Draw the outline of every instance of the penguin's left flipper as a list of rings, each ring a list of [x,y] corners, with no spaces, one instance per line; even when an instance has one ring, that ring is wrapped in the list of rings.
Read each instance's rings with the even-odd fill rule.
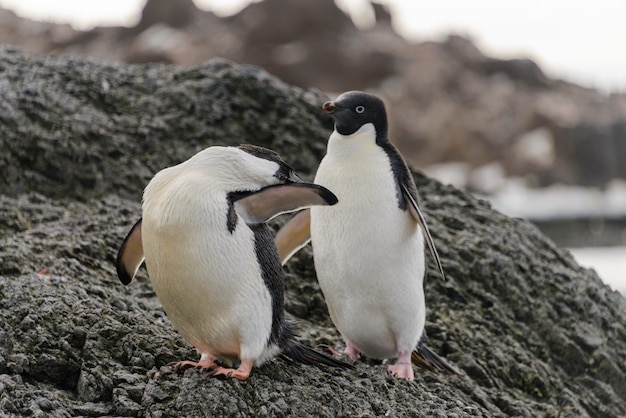
[[[116,261],[116,269],[118,277],[124,285],[128,285],[135,276],[140,266],[144,260],[144,255],[141,230],[142,218],[140,218],[131,229],[119,249]]]
[[[409,191],[409,190],[404,183],[402,187],[403,194],[405,198],[409,203],[408,207],[414,219],[420,226],[430,251],[436,263],[442,278],[445,282],[445,276],[441,262],[433,240],[423,215],[420,210],[416,200]]]
[[[320,368],[322,365],[332,367],[347,369],[354,369],[354,366],[319,352],[310,347],[295,340],[291,339],[286,344],[281,353],[281,357],[288,360]]]
[[[276,245],[282,265],[283,265],[297,252],[309,243],[311,239],[310,220],[310,209],[304,209],[295,215],[281,227],[276,235],[275,240]]]
[[[231,198],[237,213],[247,224],[256,224],[268,221],[280,214],[294,211],[316,205],[333,205],[337,203],[337,197],[329,190],[322,186],[308,183],[289,183],[268,186],[258,191],[251,193],[247,193],[242,196],[231,194]]]
[[[461,375],[460,371],[455,367],[449,363],[443,358],[438,355],[425,345],[424,343],[420,342],[415,350],[411,354],[411,359],[412,363],[424,369],[434,372],[440,372],[455,375]]]

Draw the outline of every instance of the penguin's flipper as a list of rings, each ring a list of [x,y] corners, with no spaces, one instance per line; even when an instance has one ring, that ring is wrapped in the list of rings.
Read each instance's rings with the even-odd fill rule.
[[[144,259],[144,254],[143,250],[141,229],[142,219],[140,218],[132,228],[124,240],[119,250],[116,261],[116,268],[119,279],[124,285],[128,285],[132,281]]]
[[[322,365],[332,367],[347,369],[354,369],[354,366],[319,352],[310,347],[299,342],[293,339],[287,341],[281,353],[281,357],[289,360],[307,365],[314,366],[321,368]]]
[[[308,183],[288,183],[284,184],[272,185],[252,193],[246,193],[242,196],[231,193],[230,198],[238,215],[242,217],[247,224],[256,224],[265,222],[282,213],[290,212],[316,205],[334,205],[338,201],[335,195],[329,190],[322,186]]]
[[[459,375],[461,374],[459,370],[434,352],[424,344],[420,342],[415,350],[411,354],[412,363],[424,369],[434,372],[440,372],[455,375]]]
[[[275,240],[282,266],[297,252],[311,241],[310,226],[310,209],[304,209],[295,215],[281,227],[276,235]]]
[[[414,219],[420,226],[430,251],[436,263],[442,278],[445,282],[445,276],[441,262],[438,253],[424,217],[420,210],[415,198],[411,194],[407,186],[403,184],[402,188],[405,199],[409,202],[409,209]]]

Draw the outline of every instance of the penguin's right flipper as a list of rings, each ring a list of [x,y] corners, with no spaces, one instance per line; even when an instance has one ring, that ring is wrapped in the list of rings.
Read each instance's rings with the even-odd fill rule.
[[[409,189],[406,185],[402,185],[403,195],[409,202],[409,209],[416,222],[420,225],[423,234],[432,256],[436,263],[442,278],[445,282],[445,276],[440,258],[429,230],[424,217],[420,209],[415,196],[412,195]]]
[[[329,190],[322,186],[309,183],[288,183],[268,186],[258,191],[241,195],[234,193],[229,194],[231,200],[238,215],[242,217],[245,222],[249,224],[256,224],[265,222],[282,213],[292,212],[301,209],[317,205],[333,205],[337,203],[337,197]]]
[[[136,275],[137,271],[144,260],[144,255],[142,243],[142,237],[141,230],[142,218],[140,218],[132,228],[124,240],[118,252],[116,263],[116,269],[118,277],[124,285],[128,285]]]
[[[448,373],[454,375],[459,375],[461,374],[459,370],[434,352],[423,343],[420,342],[415,350],[411,354],[412,363],[424,369],[434,372],[439,372]]]
[[[304,209],[296,214],[286,223],[282,226],[276,235],[275,242],[282,265],[283,265],[297,252],[309,243],[311,239],[310,226],[310,209]]]
[[[290,338],[286,345],[281,353],[281,357],[289,360],[307,365],[314,366],[321,368],[322,365],[345,369],[354,369],[354,366],[319,352],[310,347]]]

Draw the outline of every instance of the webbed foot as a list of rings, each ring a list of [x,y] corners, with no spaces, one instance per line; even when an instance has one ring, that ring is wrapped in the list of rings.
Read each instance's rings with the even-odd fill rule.
[[[411,355],[410,351],[405,353],[400,353],[399,357],[395,364],[386,366],[387,370],[391,372],[393,376],[398,378],[405,379],[412,381],[414,380],[414,373],[412,367],[411,359]]]

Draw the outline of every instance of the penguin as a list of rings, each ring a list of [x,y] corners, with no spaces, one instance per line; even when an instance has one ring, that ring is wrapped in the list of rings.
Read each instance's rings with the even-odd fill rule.
[[[279,214],[315,205],[332,205],[337,203],[337,197],[323,186],[304,183],[276,152],[260,147],[246,144],[235,147],[214,146],[205,149],[180,164],[161,170],[152,179],[143,192],[142,216],[131,229],[120,247],[116,261],[117,274],[122,284],[129,285],[144,260],[156,295],[174,327],[200,354],[199,361],[183,361],[172,364],[178,369],[197,367],[208,370],[210,376],[224,376],[245,381],[253,368],[278,355],[304,364],[351,368],[348,364],[318,352],[296,341],[291,324],[284,319],[284,275],[271,232],[265,222]]]
[[[406,163],[387,135],[388,124],[384,103],[378,97],[362,92],[350,91],[323,105],[323,109],[334,119],[334,129],[328,141],[327,151],[318,168],[314,182],[334,191],[340,203],[331,207],[313,207],[299,213],[282,227],[275,239],[283,264],[299,249],[311,241],[317,278],[332,320],[346,342],[345,354],[355,361],[361,354],[376,359],[398,358],[396,363],[385,366],[395,377],[414,380],[412,362],[431,370],[458,373],[455,368],[425,346],[425,305],[424,286],[426,242],[441,275],[445,279],[441,261],[419,206],[416,186]]]

